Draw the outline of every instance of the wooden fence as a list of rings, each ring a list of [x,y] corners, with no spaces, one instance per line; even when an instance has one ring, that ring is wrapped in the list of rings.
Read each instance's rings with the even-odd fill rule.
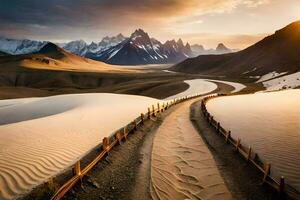
[[[216,129],[216,132],[223,136],[226,142],[234,146],[237,152],[244,158],[246,162],[253,165],[256,168],[262,173],[262,179],[263,183],[267,184],[279,192],[279,195],[282,197],[288,196],[293,199],[300,199],[300,192],[295,189],[289,185],[285,183],[285,179],[282,175],[279,180],[277,180],[271,176],[271,164],[266,162],[264,163],[259,159],[257,154],[253,152],[252,146],[247,147],[243,145],[240,138],[233,138],[230,130],[227,131],[219,122],[215,120],[213,116],[208,111],[206,107],[206,103],[210,100],[217,97],[224,96],[228,96],[224,94],[218,94],[214,95],[207,96],[202,99],[201,105],[201,109],[203,114],[211,126]]]
[[[52,198],[52,200],[60,200],[77,182],[82,180],[82,179],[99,161],[105,157],[112,148],[118,144],[120,144],[123,139],[125,142],[130,133],[133,133],[138,127],[143,125],[144,121],[152,119],[153,117],[157,117],[159,113],[163,112],[172,106],[187,100],[201,96],[199,93],[195,95],[191,95],[180,98],[176,98],[172,100],[166,101],[162,104],[157,103],[157,106],[153,105],[150,107],[148,107],[148,113],[142,113],[130,123],[113,133],[109,136],[103,138],[102,143],[99,144],[100,152],[96,158],[86,166],[82,170],[80,164],[80,160],[74,163],[72,171],[73,171],[73,176],[65,183],[61,186]],[[49,178],[49,184],[53,183],[53,178]]]

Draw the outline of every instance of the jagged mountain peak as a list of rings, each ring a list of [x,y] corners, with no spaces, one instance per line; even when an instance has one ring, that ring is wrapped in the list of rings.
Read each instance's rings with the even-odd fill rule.
[[[146,38],[150,40],[150,38],[148,34],[149,33],[147,33],[142,29],[138,29],[136,30],[131,34],[130,39],[133,40],[137,39],[138,38]]]
[[[116,36],[118,39],[122,39],[126,37],[121,33],[120,33]]]
[[[217,46],[216,50],[219,51],[229,50],[223,43],[219,43]]]
[[[185,46],[185,48],[191,49],[191,45],[187,42]]]
[[[82,47],[87,45],[87,44],[84,40],[80,39],[78,40],[72,41],[66,44],[65,47],[69,48],[67,47],[72,46],[77,46],[77,49],[79,45],[80,46]]]
[[[143,29],[139,28],[137,29],[132,33],[135,34],[146,34],[146,33]]]
[[[165,45],[170,45],[173,46],[171,45],[177,46],[177,44],[175,40],[173,39],[171,40],[167,40],[165,43]]]
[[[116,35],[118,36],[113,36],[111,37],[107,36],[103,37],[103,38],[99,44],[97,44],[103,47],[104,46],[108,46],[106,45],[112,46],[117,44],[121,42],[127,38],[125,37],[120,33],[121,34]]]
[[[178,45],[180,46],[184,46],[183,42],[181,38],[179,38],[177,42]]]
[[[96,44],[93,40],[90,45],[97,45],[97,42]]]

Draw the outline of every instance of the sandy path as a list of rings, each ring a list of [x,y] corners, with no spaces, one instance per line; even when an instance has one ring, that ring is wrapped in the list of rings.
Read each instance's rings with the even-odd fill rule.
[[[223,179],[220,174],[211,153],[196,130],[193,126],[189,118],[190,111],[189,107],[193,101],[191,100],[183,103],[173,112],[167,117],[157,131],[154,141],[152,153],[151,170],[151,194],[153,199],[171,199],[175,200],[190,199],[210,199],[216,200],[220,199],[224,200],[228,199],[232,199],[231,195],[226,186]]]

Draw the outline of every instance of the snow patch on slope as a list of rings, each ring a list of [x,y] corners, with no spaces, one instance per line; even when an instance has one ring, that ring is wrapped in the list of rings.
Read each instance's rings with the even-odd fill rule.
[[[264,87],[266,87],[266,91],[272,91],[286,89],[299,87],[300,85],[300,72],[296,72],[298,73],[295,73],[287,75],[277,78],[263,82]]]
[[[122,48],[122,45],[120,48],[116,50],[111,53],[108,59],[109,60],[117,54]]]
[[[246,71],[242,73],[243,75],[248,74],[251,72],[253,72],[257,70],[257,68],[255,66],[252,70],[248,71]]]
[[[258,83],[266,81],[277,77],[288,73],[289,72],[285,72],[279,73],[275,71],[271,72],[262,76],[261,77],[260,79],[255,82]]]
[[[7,39],[2,37],[0,37],[0,51],[6,52],[6,53],[14,55],[24,54],[36,52],[40,50],[47,42],[36,41],[26,40],[11,39]]]

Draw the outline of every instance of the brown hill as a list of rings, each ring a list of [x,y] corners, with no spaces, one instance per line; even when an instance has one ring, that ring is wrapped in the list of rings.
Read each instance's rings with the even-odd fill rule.
[[[239,52],[219,55],[203,55],[193,58],[188,59],[172,67],[170,70],[188,73],[197,73],[215,75],[240,76],[253,76],[262,75],[273,71],[282,72],[287,71],[290,73],[299,71],[300,67],[300,21],[296,21],[282,29],[275,32],[276,33],[267,37],[255,44]]]
[[[111,65],[105,64],[105,63],[83,58],[67,52],[53,43],[47,43],[39,52],[32,54],[20,55],[8,56],[4,56],[0,58],[0,71],[14,71],[21,68],[39,69],[61,71],[67,71],[90,72],[126,72],[126,71],[130,72],[130,70],[121,69]]]

